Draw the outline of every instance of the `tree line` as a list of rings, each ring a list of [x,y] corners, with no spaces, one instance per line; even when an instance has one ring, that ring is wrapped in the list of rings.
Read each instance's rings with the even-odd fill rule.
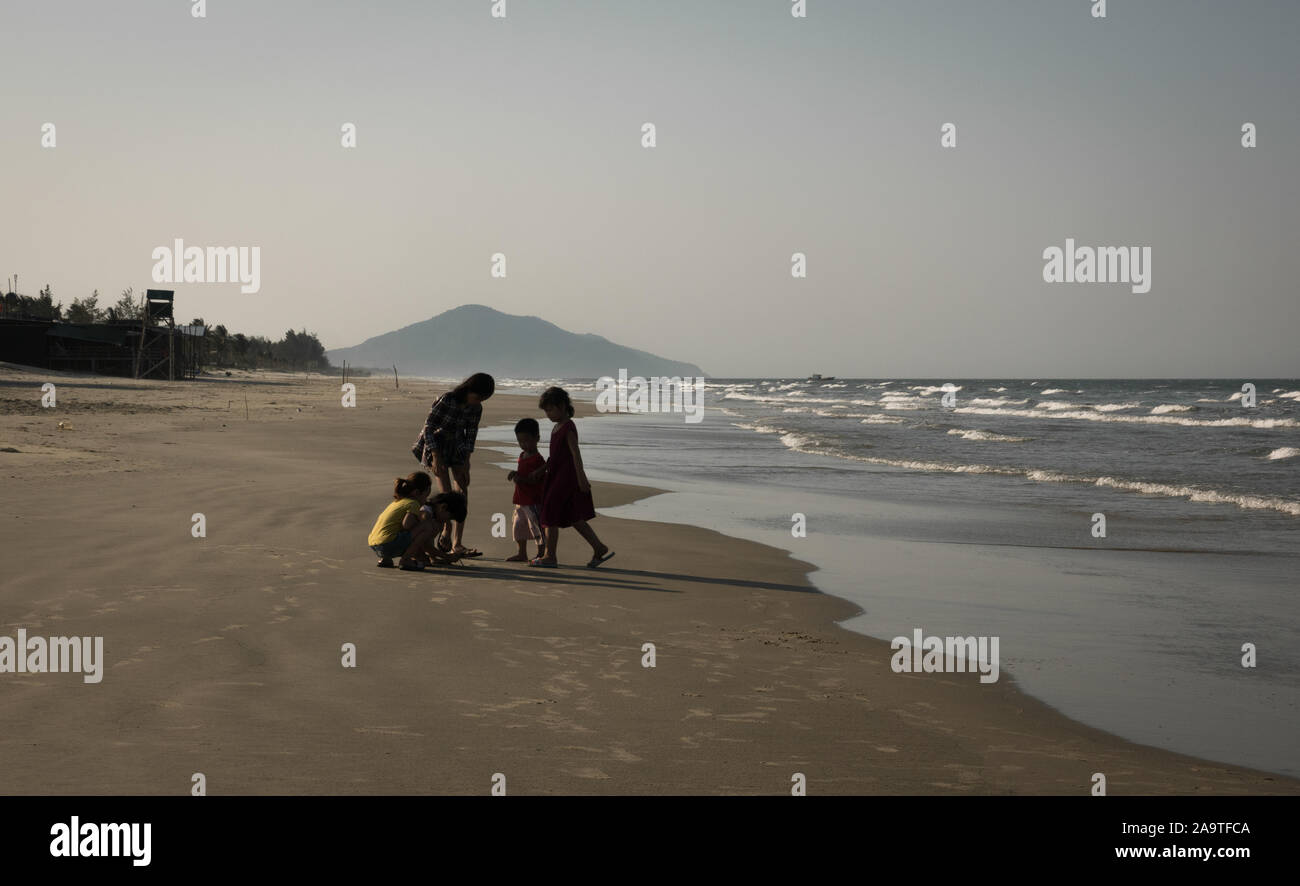
[[[194,318],[189,325],[207,327],[199,351],[203,365],[219,368],[257,369],[264,368],[330,372],[334,370],[325,355],[325,349],[314,333],[289,329],[277,342],[262,336],[249,336],[242,333],[230,334],[224,325],[209,326],[203,318]],[[132,288],[124,289],[118,301],[101,309],[98,289],[85,298],[74,300],[67,308],[55,301],[48,283],[36,298],[10,292],[4,296],[4,318],[35,319],[80,324],[140,323],[144,313],[143,299],[135,295]]]

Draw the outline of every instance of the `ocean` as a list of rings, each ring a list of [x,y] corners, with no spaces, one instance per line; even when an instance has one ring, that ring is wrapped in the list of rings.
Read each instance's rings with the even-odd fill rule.
[[[810,578],[821,591],[850,600],[863,610],[843,626],[883,640],[912,634],[1000,636],[1003,677],[1075,719],[1132,740],[1219,761],[1300,776],[1300,532],[1300,381],[1254,378],[1256,405],[1243,407],[1242,380],[828,380],[710,379],[705,384],[703,421],[692,424],[676,413],[579,419],[584,458],[591,478],[656,486],[671,493],[600,513],[696,525],[776,546],[817,567]],[[595,399],[593,380],[561,380],[577,399]],[[543,383],[514,381],[500,389],[535,394]],[[1243,645],[1254,644],[1256,667],[1242,667]],[[511,430],[499,427],[484,437],[509,442]],[[807,534],[795,534],[800,514]],[[945,384],[955,396],[944,406]]]

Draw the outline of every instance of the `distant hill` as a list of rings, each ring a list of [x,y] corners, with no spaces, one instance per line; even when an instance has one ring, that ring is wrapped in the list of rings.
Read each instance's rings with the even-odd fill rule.
[[[345,359],[352,366],[388,369],[394,363],[403,375],[456,377],[480,370],[499,377],[532,378],[617,376],[620,369],[627,369],[629,376],[706,376],[697,365],[668,359],[617,344],[594,334],[573,334],[537,317],[511,315],[480,305],[463,305],[426,320],[367,340],[355,346],[326,352],[331,365],[340,366]]]

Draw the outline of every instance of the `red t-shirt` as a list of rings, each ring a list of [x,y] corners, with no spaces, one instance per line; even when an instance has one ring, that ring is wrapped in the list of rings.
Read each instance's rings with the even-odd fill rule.
[[[532,455],[522,453],[518,461],[513,503],[520,505],[538,505],[541,501],[544,482],[544,477],[533,483],[524,482],[529,475],[546,464],[545,458],[539,453]]]

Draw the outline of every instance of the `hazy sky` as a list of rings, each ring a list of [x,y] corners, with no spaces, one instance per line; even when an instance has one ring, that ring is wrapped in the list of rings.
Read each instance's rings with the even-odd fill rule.
[[[0,91],[0,278],[17,272],[26,295],[49,283],[64,305],[98,287],[102,302],[151,286],[152,250],[181,236],[189,246],[261,246],[261,292],[241,295],[238,284],[176,284],[178,314],[277,338],[287,327],[315,330],[327,347],[343,347],[473,301],[703,366],[711,375],[972,376],[1300,376],[1300,114],[1300,2],[1110,0],[1105,20],[1091,17],[1092,1],[807,0],[807,19],[791,18],[789,0],[507,0],[507,19],[493,19],[490,0],[375,2],[208,0],[206,19],[192,18],[190,0],[7,2],[0,5],[4,71]],[[1070,236],[1083,245],[1152,247],[1152,289],[1144,295],[1122,285],[1044,284],[1042,251]],[[790,254],[808,254],[808,279],[791,278]],[[508,278],[489,277],[492,253],[506,253]],[[957,125],[957,148],[939,147],[942,123]],[[1258,126],[1259,147],[1240,147],[1244,122]],[[357,148],[339,146],[343,123],[357,124]],[[658,147],[641,147],[642,123],[656,124]],[[43,123],[56,124],[57,148],[41,147]]]

